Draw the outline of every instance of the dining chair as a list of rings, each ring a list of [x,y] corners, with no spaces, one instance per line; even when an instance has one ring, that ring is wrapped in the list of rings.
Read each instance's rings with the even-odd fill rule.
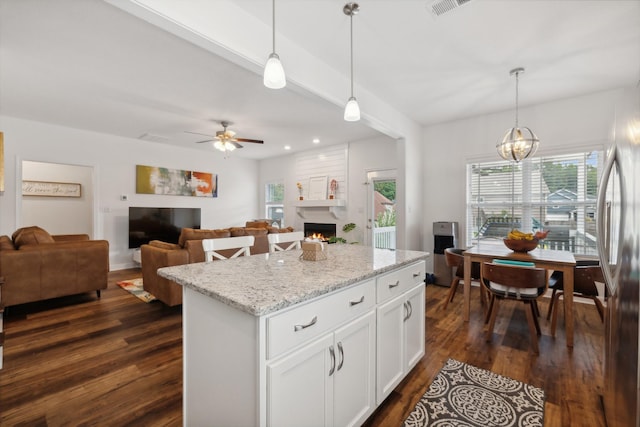
[[[602,321],[604,321],[604,308],[599,298],[598,290],[594,281],[604,282],[602,275],[602,271],[599,265],[599,260],[585,259],[578,259],[574,271],[574,296],[592,299],[595,303]],[[562,272],[554,271],[551,275],[549,281],[549,287],[552,291],[546,319],[550,320],[555,307],[564,289],[563,276]]]
[[[301,241],[303,241],[305,237],[303,232],[299,231],[298,232],[278,233],[271,233],[267,235],[269,246],[269,252],[272,253],[279,251],[286,251],[296,249],[301,250]],[[282,245],[288,243],[290,245]]]
[[[574,270],[574,289],[573,293],[574,297],[579,297],[591,299],[594,303],[602,322],[604,322],[604,305],[600,299],[597,287],[595,283],[597,281],[603,282],[601,266],[576,266]],[[559,303],[559,299],[563,296],[564,292],[561,281],[554,286],[549,307],[548,319],[551,313],[551,333],[555,336],[557,321],[557,315]]]
[[[241,255],[250,256],[250,247],[254,245],[255,240],[255,236],[240,236],[236,237],[217,238],[209,239],[202,239],[202,244],[205,255],[205,261],[210,262],[215,259],[219,259],[221,260],[235,258]],[[233,250],[238,249],[229,256],[218,251]]]
[[[451,283],[449,292],[442,308],[446,309],[449,303],[452,302],[457,290],[459,283],[464,280],[464,255],[463,257],[464,250],[457,248],[446,248],[444,252],[446,265],[451,269],[455,269]],[[475,262],[472,266],[471,276],[472,280],[480,280],[480,266]],[[486,299],[484,289],[481,287],[481,301],[484,306]]]
[[[492,263],[486,262],[482,264],[481,273],[481,283],[487,289],[491,296],[489,311],[490,315],[488,328],[486,334],[486,342],[491,341],[497,315],[501,300],[514,300],[523,302],[526,306],[525,310],[532,342],[532,347],[535,354],[539,354],[538,337],[541,334],[536,312],[535,303],[538,298],[545,293],[548,285],[547,270],[534,267],[533,263],[511,261],[507,264],[495,259]]]

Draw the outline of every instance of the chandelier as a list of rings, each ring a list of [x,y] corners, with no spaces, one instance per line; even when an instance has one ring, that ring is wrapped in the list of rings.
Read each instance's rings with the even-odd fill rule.
[[[534,154],[538,148],[539,140],[537,136],[527,127],[519,127],[518,120],[518,94],[519,74],[525,72],[524,68],[520,67],[510,71],[510,75],[515,75],[516,81],[516,98],[515,121],[515,126],[507,131],[502,139],[496,146],[498,152],[501,157],[506,160],[512,160],[518,162]]]

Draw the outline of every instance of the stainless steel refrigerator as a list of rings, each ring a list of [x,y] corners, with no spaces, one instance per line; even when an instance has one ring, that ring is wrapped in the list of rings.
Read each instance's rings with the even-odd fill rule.
[[[604,390],[603,400],[606,420],[609,427],[627,426],[640,426],[639,360],[640,246],[640,81],[637,87],[628,89],[617,102],[611,144],[600,184],[598,198],[598,233],[599,255],[603,270],[608,297],[605,325]]]

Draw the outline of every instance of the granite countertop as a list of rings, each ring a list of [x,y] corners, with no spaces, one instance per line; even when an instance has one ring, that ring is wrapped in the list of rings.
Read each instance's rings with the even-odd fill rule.
[[[421,260],[427,259],[430,254],[426,252],[399,250],[377,249],[360,245],[333,244],[324,246],[328,259],[320,261],[307,261],[300,259],[301,251],[297,250],[267,254],[261,254],[227,260],[218,260],[208,263],[197,263],[161,268],[157,271],[159,275],[252,315],[261,316],[373,277],[378,274]]]

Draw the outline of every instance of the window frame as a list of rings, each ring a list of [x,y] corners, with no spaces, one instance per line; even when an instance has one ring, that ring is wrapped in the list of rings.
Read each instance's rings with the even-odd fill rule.
[[[284,205],[286,188],[282,180],[278,180],[276,181],[270,181],[265,183],[264,188],[264,201],[265,217],[274,221],[278,221],[279,227],[285,227],[285,207]],[[272,200],[272,196],[273,191],[269,189],[273,186],[280,186],[282,193],[282,200]],[[281,218],[271,218],[270,210],[274,208],[279,208],[282,210],[282,214]]]
[[[548,153],[516,163],[512,161],[489,159],[467,159],[466,166],[467,177],[465,193],[466,197],[466,241],[470,244],[492,237],[485,235],[487,222],[491,224],[499,217],[496,212],[501,209],[503,216],[509,218],[501,225],[503,232],[510,228],[520,228],[528,232],[555,226],[566,228],[571,236],[566,245],[554,241],[551,236],[541,243],[547,248],[570,250],[577,254],[595,255],[597,240],[595,231],[596,209],[596,198],[606,153],[603,145],[581,147],[562,153]],[[551,191],[542,189],[548,186],[543,176],[545,168],[550,164],[553,168],[559,165],[563,166],[556,172],[560,177],[566,173],[564,185],[568,185],[573,172],[571,167],[564,167],[575,164],[575,193],[566,187]],[[512,195],[511,199],[498,189],[506,182],[506,178],[496,180],[489,185],[492,174],[496,174],[510,170],[512,182],[509,189]],[[552,195],[563,196],[568,194],[576,198],[564,200],[548,199]],[[561,208],[556,217],[548,210],[555,207]],[[594,190],[593,173],[591,167],[595,167],[596,177]],[[482,176],[485,176],[484,187],[493,187],[492,190],[482,189],[483,181]],[[562,212],[562,207],[572,207],[566,212]],[[497,240],[504,236],[492,236]],[[564,219],[560,219],[563,214],[568,216]]]

